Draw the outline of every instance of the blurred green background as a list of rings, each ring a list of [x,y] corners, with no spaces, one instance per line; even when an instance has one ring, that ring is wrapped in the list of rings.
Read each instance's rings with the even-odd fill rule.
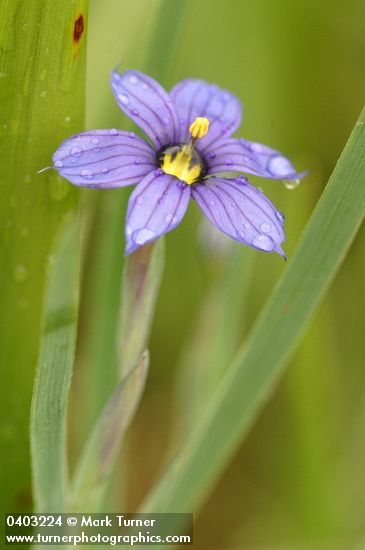
[[[289,157],[299,170],[310,168],[312,173],[294,190],[289,190],[280,182],[269,182],[250,177],[286,215],[287,241],[284,248],[289,259],[363,105],[365,82],[364,2],[267,0],[248,2],[240,0],[90,0],[88,34],[85,128],[130,128],[130,123],[117,107],[108,84],[113,67],[146,69],[168,89],[184,77],[202,78],[234,92],[244,104],[244,119],[238,135],[276,147]],[[197,549],[281,548],[340,549],[355,548],[356,541],[365,538],[365,402],[364,337],[365,321],[364,256],[365,234],[362,228],[334,284],[279,385],[246,440],[209,497],[195,524],[195,545]],[[237,298],[242,304],[242,314],[235,320],[237,332],[227,348],[227,365],[243,335],[247,333],[286,264],[278,257],[255,252],[223,239],[222,252],[212,254],[203,243],[200,212],[192,203],[183,224],[166,238],[166,265],[150,343],[151,365],[146,391],[128,438],[121,470],[129,474],[114,497],[114,506],[134,510],[182,442],[189,427],[189,413],[204,392],[208,394],[219,373],[210,371],[211,332],[203,330],[210,316],[201,319],[201,307],[210,307],[210,293],[223,288],[231,265],[242,271],[242,287],[238,287]],[[82,190],[81,199],[84,222],[84,263],[79,338],[70,417],[70,457],[73,464],[88,429],[115,384],[117,368],[115,334],[124,246],[124,215],[130,189],[102,191]],[[30,507],[27,422],[34,364],[21,364],[25,374],[7,375],[7,383],[18,401],[1,434],[16,476],[22,470],[22,487],[7,499],[7,510]],[[198,370],[190,368],[191,337],[200,333],[203,344]]]

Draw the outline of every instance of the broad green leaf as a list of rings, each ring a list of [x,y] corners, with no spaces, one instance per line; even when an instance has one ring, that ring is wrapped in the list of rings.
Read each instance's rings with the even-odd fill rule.
[[[128,257],[125,263],[122,290],[121,322],[119,343],[120,347],[120,360],[123,373],[127,373],[136,363],[143,350],[146,346],[149,335],[155,304],[162,277],[164,258],[164,242],[162,238],[158,241],[144,246],[138,249]]]
[[[65,214],[77,210],[79,191],[50,170],[38,175],[38,170],[50,165],[52,154],[65,137],[82,129],[84,108],[85,40],[87,20],[86,0],[3,0],[0,4],[0,145],[1,185],[0,218],[2,227],[0,271],[1,286],[0,297],[3,318],[0,339],[3,396],[0,402],[4,412],[1,416],[7,419],[7,437],[1,439],[4,471],[8,474],[2,479],[2,497],[6,510],[22,510],[31,508],[28,426],[33,377],[40,336],[41,301],[44,294],[45,265],[55,236]],[[78,19],[78,31],[74,40],[75,23]],[[85,28],[82,33],[81,17]]]
[[[104,492],[110,479],[126,431],[133,417],[142,395],[147,374],[149,361],[148,352],[144,352],[138,362],[137,366],[130,370],[120,382],[100,415],[86,444],[77,466],[72,485],[71,509],[80,512],[87,510],[99,511]]]
[[[193,434],[186,443],[179,459],[179,468],[174,480],[167,488],[165,481],[156,492],[157,498],[148,498],[142,509],[152,511],[196,511],[246,434],[260,409],[269,397],[285,365],[344,259],[364,216],[365,205],[364,167],[365,163],[365,111],[363,111],[323,194],[306,228],[293,258],[275,290],[262,312],[247,343],[241,349]]]
[[[68,395],[71,382],[76,338],[76,327],[78,300],[79,250],[79,223],[73,222],[65,227],[55,248],[54,257],[49,270],[49,279],[45,298],[40,355],[36,374],[32,404],[30,429],[33,479],[33,489],[36,511],[41,512],[67,512],[68,484],[66,430]]]

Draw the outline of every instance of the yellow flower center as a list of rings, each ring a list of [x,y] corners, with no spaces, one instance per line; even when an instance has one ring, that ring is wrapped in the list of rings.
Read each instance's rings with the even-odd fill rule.
[[[203,117],[197,117],[191,125],[189,130],[192,137],[189,143],[169,146],[163,149],[160,153],[158,158],[160,166],[165,173],[173,175],[190,185],[198,181],[204,175],[205,169],[205,163],[199,154],[194,148],[196,141],[207,134],[209,127],[209,122],[207,118]]]

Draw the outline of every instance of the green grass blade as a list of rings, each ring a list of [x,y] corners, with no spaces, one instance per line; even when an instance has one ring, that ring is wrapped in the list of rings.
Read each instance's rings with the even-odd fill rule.
[[[147,375],[149,361],[148,352],[144,352],[139,360],[138,364],[122,379],[104,408],[97,421],[90,437],[86,444],[75,473],[72,485],[72,509],[81,512],[86,510],[100,511],[103,495],[111,476],[126,431],[134,415],[142,394]]]
[[[0,336],[0,359],[2,374],[1,416],[6,424],[6,438],[1,438],[1,453],[4,458],[3,467],[7,474],[2,481],[2,498],[6,510],[29,510],[32,505],[30,486],[29,447],[29,414],[34,370],[37,359],[40,335],[41,302],[44,294],[45,266],[55,237],[65,215],[78,209],[79,190],[60,179],[52,170],[37,175],[38,170],[50,165],[52,154],[64,138],[82,129],[84,106],[85,52],[86,29],[75,44],[73,34],[76,19],[83,13],[85,30],[87,18],[86,0],[5,0],[0,3],[0,139],[1,190],[0,211],[1,228],[0,251],[0,298],[2,317]]]
[[[259,409],[269,396],[289,357],[342,262],[364,217],[365,207],[364,169],[365,163],[365,111],[363,111],[323,194],[305,230],[301,241],[291,262],[260,316],[254,328],[247,344],[243,346],[232,366],[223,380],[208,409],[180,455],[178,472],[172,484],[155,492],[164,498],[148,498],[142,509],[157,511],[196,511],[217,477],[230,459],[250,427]]]
[[[79,224],[74,222],[63,231],[55,250],[53,263],[50,269],[48,286],[45,298],[40,357],[36,374],[32,404],[30,425],[34,495],[37,512],[61,512],[67,510],[68,476],[66,442],[66,428],[68,395],[71,381],[75,347],[78,298],[79,250],[78,244]]]

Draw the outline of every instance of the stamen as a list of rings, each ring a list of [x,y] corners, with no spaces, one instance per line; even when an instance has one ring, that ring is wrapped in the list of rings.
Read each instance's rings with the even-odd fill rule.
[[[189,131],[194,141],[203,137],[207,134],[209,127],[209,120],[205,117],[197,117],[194,121],[190,126]]]

